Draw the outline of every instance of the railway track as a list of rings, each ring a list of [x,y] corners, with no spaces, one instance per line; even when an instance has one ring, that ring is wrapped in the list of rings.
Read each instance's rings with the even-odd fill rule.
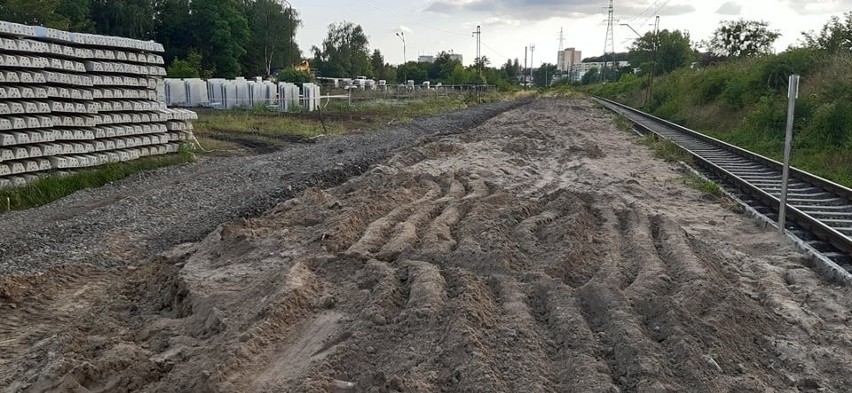
[[[777,222],[782,182],[782,164],[773,160],[613,101],[594,97],[595,101],[631,121],[637,131],[643,134],[651,133],[675,143],[693,156],[696,164],[706,171],[711,179],[724,184],[745,203],[768,219]],[[800,243],[829,261],[830,269],[839,270],[834,272],[848,282],[852,268],[852,189],[791,167],[787,206],[787,232],[799,239]]]

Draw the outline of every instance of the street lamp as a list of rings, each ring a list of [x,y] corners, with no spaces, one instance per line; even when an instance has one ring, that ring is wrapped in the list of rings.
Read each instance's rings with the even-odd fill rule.
[[[404,56],[404,60],[403,64],[405,64],[407,62],[406,53],[406,43],[404,35],[404,32],[397,32],[396,35],[398,37],[402,40],[403,44]]]

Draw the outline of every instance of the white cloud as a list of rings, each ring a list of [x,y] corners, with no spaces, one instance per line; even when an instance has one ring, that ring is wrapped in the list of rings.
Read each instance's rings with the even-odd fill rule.
[[[732,16],[737,16],[741,14],[743,6],[739,4],[734,2],[725,2],[716,12],[716,14]]]
[[[838,12],[847,11],[852,7],[852,0],[811,0],[807,1],[797,0],[782,0],[782,2],[787,3],[788,6],[797,12],[804,14],[826,14]]]

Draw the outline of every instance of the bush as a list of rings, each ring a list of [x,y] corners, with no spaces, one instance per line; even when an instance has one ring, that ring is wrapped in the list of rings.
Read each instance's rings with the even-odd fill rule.
[[[172,63],[167,70],[167,78],[196,78],[200,77],[199,70],[195,68],[191,65],[189,61],[177,59],[172,62]]]
[[[190,52],[186,59],[182,59],[178,58],[174,59],[167,69],[167,76],[170,78],[209,78],[213,73],[203,69],[202,64],[202,56],[197,52]]]
[[[731,78],[730,70],[726,67],[712,67],[701,71],[696,74],[695,88],[699,103],[704,104],[710,103],[718,98],[725,89]]]
[[[300,71],[293,68],[288,68],[280,71],[277,75],[277,79],[282,82],[287,82],[297,84],[309,83],[312,79],[310,74],[306,72]]]
[[[746,126],[754,130],[766,132],[771,136],[779,137],[783,138],[786,125],[786,111],[782,101],[773,99],[771,96],[763,96],[755,106],[753,110],[747,114],[744,122]]]
[[[798,74],[805,77],[815,72],[824,61],[824,57],[821,52],[812,49],[800,48],[789,50],[778,55],[766,58],[760,69],[760,80],[764,83],[767,88],[772,89],[779,92],[787,90],[789,75]]]
[[[806,137],[824,145],[838,147],[843,146],[852,147],[852,103],[848,100],[839,100],[839,101],[827,103],[822,105],[816,109],[813,118],[806,127]]]

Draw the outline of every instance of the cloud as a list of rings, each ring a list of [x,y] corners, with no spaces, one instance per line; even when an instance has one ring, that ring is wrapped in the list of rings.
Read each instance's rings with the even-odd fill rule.
[[[510,18],[506,18],[494,16],[480,21],[474,22],[467,22],[463,23],[463,27],[470,29],[475,29],[478,25],[484,28],[494,27],[509,26],[517,26],[521,24],[521,20]]]
[[[828,14],[837,12],[846,11],[852,7],[852,0],[812,0],[808,1],[794,0],[782,0],[782,2],[787,4],[792,9],[801,14]]]
[[[446,15],[452,15],[462,11],[485,13],[490,14],[505,20],[524,20],[535,19],[540,20],[558,17],[579,17],[600,14],[605,3],[600,0],[475,0],[434,0],[425,7],[424,11]]]
[[[725,2],[716,12],[716,14],[725,15],[736,16],[741,14],[742,9],[741,5],[734,2]]]
[[[602,0],[434,0],[425,7],[424,11],[445,15],[453,15],[463,11],[489,14],[494,16],[493,24],[515,24],[523,20],[544,20],[552,18],[579,18],[588,16],[605,14],[607,2]],[[665,16],[672,16],[690,13],[695,11],[694,6],[684,0],[673,4],[667,1],[655,0],[635,0],[629,3],[621,2],[616,4],[616,18],[636,17],[660,15]]]
[[[624,19],[630,17],[638,19],[645,18],[649,19],[655,16],[677,16],[691,13],[696,11],[695,7],[688,2],[674,2],[655,0],[638,1],[620,5],[616,7],[617,17]]]

